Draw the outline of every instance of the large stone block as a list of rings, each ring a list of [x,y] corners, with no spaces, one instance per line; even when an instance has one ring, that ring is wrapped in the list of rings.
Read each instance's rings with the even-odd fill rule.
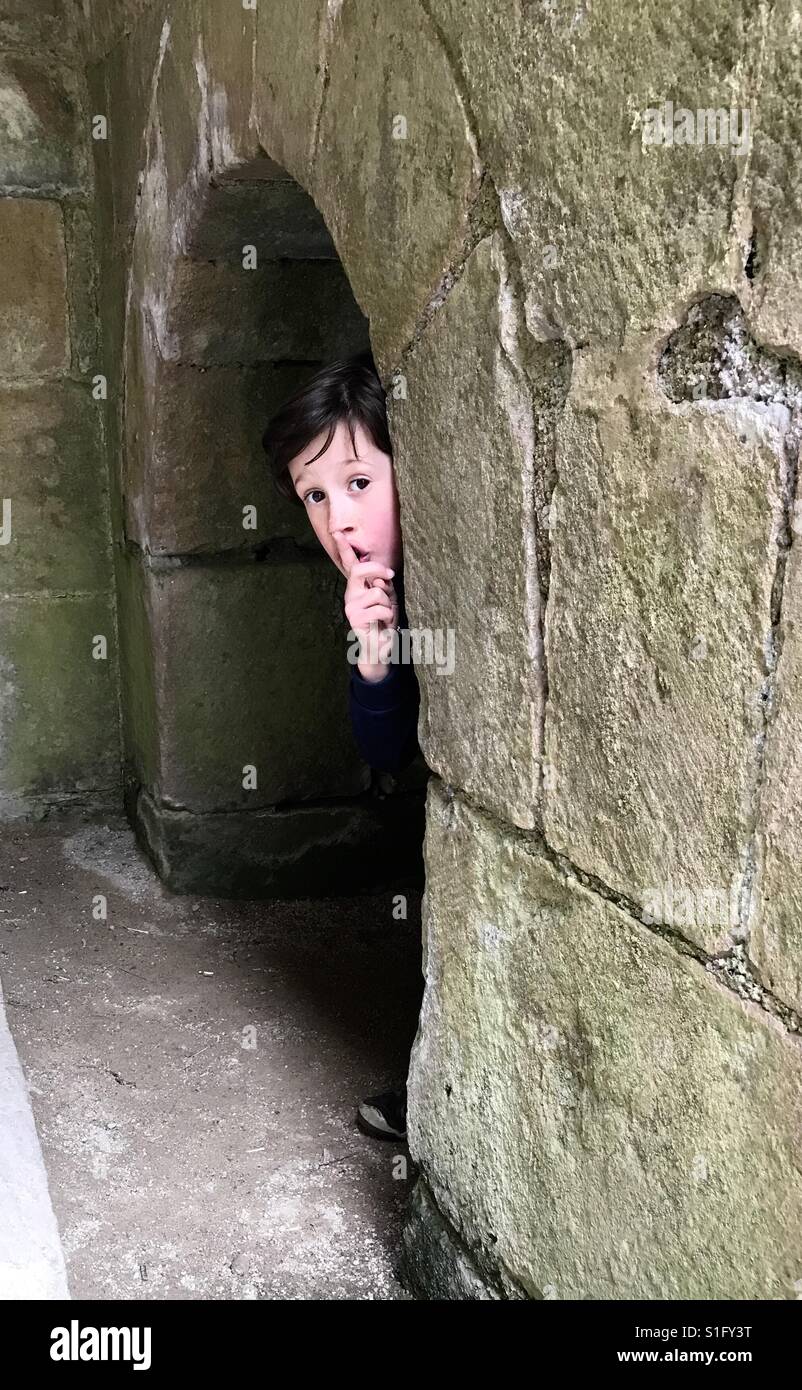
[[[56,589],[75,590],[107,589],[111,582],[110,539],[107,522],[105,465],[99,433],[98,407],[87,388],[66,380],[43,385],[0,391],[0,497],[11,500],[11,541],[0,548],[0,586],[4,592]]]
[[[52,63],[20,53],[0,53],[0,185],[33,188],[71,182],[74,178],[79,139],[74,97]]]
[[[153,794],[169,807],[197,812],[254,809],[313,798],[358,794],[368,785],[368,771],[359,759],[351,734],[348,712],[347,624],[343,615],[341,578],[330,564],[269,563],[245,565],[183,566],[150,574],[148,600],[152,637],[159,745],[159,784]],[[257,768],[257,787],[243,787],[245,765]]]
[[[251,270],[242,267],[242,249],[227,263],[196,262],[188,259],[178,262],[167,316],[163,354],[203,366],[238,363],[272,362],[284,359],[323,360],[360,351],[368,340],[366,322],[357,305],[342,267],[336,261],[268,261]]]
[[[731,929],[740,927],[739,893],[755,817],[765,655],[771,627],[771,595],[782,516],[781,477],[786,408],[737,399],[670,404],[656,389],[648,365],[653,348],[647,338],[629,359],[610,361],[592,352],[576,363],[570,400],[560,422],[551,534],[551,580],[546,621],[546,655],[549,689],[545,739],[544,824],[547,842],[577,865],[710,951],[731,945]]]
[[[802,1172],[798,1161],[802,1126],[802,1038],[785,1031],[776,1018],[737,998],[695,962],[615,906],[560,874],[534,841],[508,831],[430,779],[425,847],[424,956],[426,988],[409,1078],[409,1143],[438,1207],[457,1235],[455,1258],[464,1249],[491,1289],[506,1297],[577,1299],[794,1299],[802,1274]]]
[[[4,329],[0,343],[0,377],[11,379],[51,375],[66,371],[69,365],[69,350],[64,232],[61,209],[55,202],[3,197],[0,201],[0,302],[3,306]]]
[[[431,663],[417,666],[421,695],[420,744],[429,767],[499,814],[526,828],[535,823],[544,696],[540,630],[541,609],[534,544],[533,420],[528,388],[504,345],[515,353],[515,329],[508,300],[500,240],[483,240],[466,264],[465,273],[404,363],[407,399],[389,400],[405,547],[405,584],[410,625],[453,634],[454,670],[451,674]]]
[[[498,189],[505,225],[517,244],[525,286],[526,321],[537,338],[564,338],[572,344],[606,338],[619,343],[629,325],[642,330],[662,314],[665,303],[681,303],[703,291],[746,287],[743,266],[748,251],[731,225],[732,191],[744,162],[736,143],[649,144],[645,112],[664,103],[694,109],[749,107],[756,80],[743,54],[764,52],[760,19],[719,0],[700,13],[694,0],[677,0],[668,30],[661,0],[648,0],[622,15],[619,0],[604,0],[590,7],[523,5],[517,0],[503,0],[491,9],[454,0],[432,0],[427,7],[440,28],[462,78],[484,164]]]
[[[117,659],[114,614],[110,603],[100,595],[41,599],[30,597],[0,600],[0,811],[15,808],[32,798],[59,801],[68,797],[118,791],[120,770],[116,677]],[[98,635],[106,638],[107,658],[93,657]]]
[[[459,90],[459,78],[432,26],[415,0],[401,0],[389,7],[381,0],[359,3],[347,0],[339,7],[330,6],[330,35],[326,50],[329,79],[322,110],[318,148],[309,189],[326,220],[359,304],[370,320],[373,347],[382,376],[395,365],[429,299],[433,297],[446,271],[464,258],[470,204],[478,194],[481,175],[480,162]]]
[[[155,377],[146,389],[139,374],[128,377],[126,508],[126,535],[152,554],[243,551],[271,539],[291,539],[314,554],[320,549],[304,511],[276,494],[260,438],[273,411],[323,364],[271,364],[258,367],[241,366],[205,368],[156,360],[147,374]],[[243,528],[243,508],[256,507],[256,528]],[[145,351],[156,352],[153,343]]]

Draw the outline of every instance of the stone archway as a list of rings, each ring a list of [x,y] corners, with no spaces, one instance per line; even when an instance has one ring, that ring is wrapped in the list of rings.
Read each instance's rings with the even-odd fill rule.
[[[167,885],[185,891],[316,895],[375,886],[404,874],[420,879],[421,767],[402,779],[399,796],[370,797],[370,776],[349,735],[342,581],[320,549],[303,514],[275,495],[261,449],[261,434],[272,411],[326,361],[370,348],[368,325],[356,302],[325,223],[308,194],[266,153],[205,169],[203,140],[197,146],[192,176],[182,188],[180,219],[170,195],[171,154],[166,131],[184,113],[163,110],[164,94],[157,80],[133,243],[125,328],[122,501],[128,589],[123,626],[127,806],[139,833]]]

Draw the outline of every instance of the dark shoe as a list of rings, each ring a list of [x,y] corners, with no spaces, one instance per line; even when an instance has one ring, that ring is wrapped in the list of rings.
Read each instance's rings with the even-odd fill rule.
[[[406,1139],[406,1112],[407,1094],[405,1085],[398,1089],[392,1089],[366,1098],[360,1103],[357,1113],[357,1123],[362,1131],[374,1137],[401,1140]]]

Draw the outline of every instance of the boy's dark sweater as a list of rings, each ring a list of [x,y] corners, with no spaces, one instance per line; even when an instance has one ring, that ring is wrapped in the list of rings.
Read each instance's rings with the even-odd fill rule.
[[[419,751],[417,732],[420,692],[413,664],[400,661],[389,663],[387,674],[380,681],[370,682],[361,677],[356,664],[352,665],[349,698],[350,717],[355,740],[365,761],[376,770],[396,774],[408,765]],[[399,627],[406,628],[408,623],[404,599],[403,572],[394,579],[399,611]],[[403,653],[403,645],[399,639],[399,658]]]

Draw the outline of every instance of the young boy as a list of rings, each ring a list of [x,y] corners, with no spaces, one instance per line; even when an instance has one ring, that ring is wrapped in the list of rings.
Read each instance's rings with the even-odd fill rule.
[[[305,509],[317,539],[346,580],[344,613],[359,642],[359,661],[351,666],[349,706],[353,735],[365,761],[377,770],[398,774],[418,753],[417,730],[420,694],[412,663],[392,662],[394,631],[408,626],[404,603],[402,539],[384,392],[368,352],[332,363],[320,371],[272,416],[262,440],[279,493]],[[402,1139],[406,1136],[406,1085],[364,1099],[358,1108],[357,1122],[364,1131],[376,1137]]]

